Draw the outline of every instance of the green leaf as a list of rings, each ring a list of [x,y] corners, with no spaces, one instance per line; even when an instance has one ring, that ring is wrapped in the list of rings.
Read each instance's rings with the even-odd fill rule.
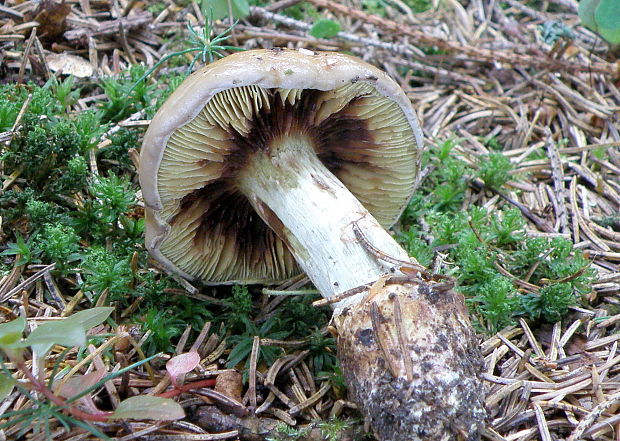
[[[620,28],[619,28],[612,30],[601,28],[599,31],[600,35],[608,42],[612,44],[620,44]]]
[[[596,9],[600,2],[600,0],[580,0],[578,8],[578,15],[583,25],[593,30],[596,30],[597,26],[595,19],[595,13]]]
[[[603,30],[609,31],[620,30],[620,0],[600,0],[600,2],[594,13],[594,18],[597,25]]]
[[[8,346],[13,344],[20,340],[26,324],[26,320],[22,317],[16,319],[6,323],[0,324],[0,347]]]
[[[246,357],[250,355],[252,349],[253,341],[249,338],[243,340],[236,345],[229,354],[228,359],[227,367],[231,368],[235,366],[245,359]]]
[[[579,4],[578,13],[583,25],[598,33],[607,41],[612,44],[620,44],[620,0],[582,0]]]
[[[330,38],[336,36],[341,29],[340,24],[332,20],[326,19],[320,19],[314,23],[309,33],[316,38]]]
[[[4,374],[0,372],[0,401],[4,400],[7,397],[12,393],[16,380],[11,377]]]
[[[38,356],[42,357],[56,344],[69,347],[86,345],[86,332],[79,322],[73,322],[67,319],[57,321],[47,322],[39,326],[26,338],[25,343],[29,345],[37,352]]]
[[[183,418],[185,415],[183,408],[177,403],[170,399],[148,395],[138,395],[127,399],[121,402],[110,419],[141,419],[164,420],[174,420]]]
[[[114,309],[113,307],[97,307],[85,310],[84,310],[70,316],[62,321],[74,323],[80,326],[86,331],[104,322],[110,315]]]
[[[98,307],[78,312],[62,320],[44,323],[35,329],[26,339],[24,343],[31,346],[41,357],[45,354],[56,344],[67,347],[82,346],[86,344],[86,331],[100,324],[107,319],[113,310],[113,307]]]
[[[208,20],[211,16],[213,20],[220,20],[229,17],[229,13],[228,0],[202,0],[202,9],[203,13]],[[249,4],[247,0],[231,0],[231,8],[234,19],[245,17],[249,15]]]

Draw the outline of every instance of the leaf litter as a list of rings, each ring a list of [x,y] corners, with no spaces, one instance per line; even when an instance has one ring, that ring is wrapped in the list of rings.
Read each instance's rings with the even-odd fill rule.
[[[340,31],[311,35],[311,24],[283,13],[285,9],[298,6],[300,1],[283,0],[250,7],[250,14],[234,26],[232,38],[237,46],[247,48],[283,46],[321,50],[349,51],[386,70],[403,87],[415,107],[431,147],[443,139],[460,139],[452,154],[470,164],[492,151],[484,139],[495,138],[512,165],[512,179],[498,189],[490,189],[474,179],[467,188],[463,209],[476,204],[490,210],[514,206],[527,218],[526,237],[568,238],[590,259],[597,275],[586,305],[574,306],[562,322],[537,327],[523,319],[491,336],[481,335],[490,417],[484,440],[577,439],[615,440],[620,430],[620,375],[619,332],[620,248],[620,76],[617,55],[595,34],[579,25],[575,0],[552,0],[537,9],[515,0],[434,3],[427,12],[413,13],[410,2],[386,1],[379,14],[364,1],[311,0],[303,4],[324,18],[338,22]],[[92,79],[118,74],[136,62],[151,67],[170,52],[167,39],[183,32],[186,23],[199,24],[206,20],[195,1],[183,6],[170,2],[152,9],[153,3],[97,0],[46,2],[51,7],[41,10],[43,3],[8,1],[0,9],[0,73],[3,82],[46,81],[53,75],[71,74]],[[256,362],[263,341],[257,336],[251,346],[248,386],[240,402],[224,392],[189,390],[180,395],[180,404],[187,409],[206,407],[194,422],[99,424],[98,428],[117,435],[116,439],[234,439],[245,429],[248,414],[254,410],[259,430],[273,431],[279,422],[298,426],[336,416],[354,407],[328,380],[316,378],[308,366],[308,352],[289,340],[267,342],[288,349],[266,370]],[[27,316],[30,330],[38,323],[68,315],[84,298],[59,291],[60,302],[47,304],[41,292],[52,268],[31,263],[28,267],[17,265],[0,281],[3,317]],[[95,333],[109,336],[111,356],[89,344],[86,358],[75,349],[65,353],[63,363],[76,375],[115,369],[145,357],[141,347],[148,336],[102,324]],[[119,394],[167,391],[170,381],[163,363],[172,356],[161,355],[158,363],[148,363],[108,382],[99,393],[112,403],[119,403]],[[224,372],[219,361],[228,348],[223,337],[209,331],[209,322],[189,350],[187,336],[177,343],[177,354],[199,353],[201,362],[185,374],[185,384],[216,378]],[[70,430],[60,424],[52,428],[51,439],[88,439],[93,436],[78,427]],[[34,405],[15,390],[0,405],[0,414]],[[260,315],[267,318],[284,296],[265,297]],[[148,124],[141,112],[121,121],[116,128]],[[300,278],[275,289],[294,292],[308,283]],[[53,351],[40,374],[50,373],[62,353]],[[209,297],[199,289],[183,283],[190,296]],[[160,73],[184,68],[164,66],[149,80],[152,84]],[[10,440],[21,428],[4,428],[4,436]],[[1,135],[2,140],[10,140],[19,124]],[[215,23],[218,32],[231,24],[225,19]],[[5,191],[16,179],[4,176]],[[88,108],[89,98],[80,99],[81,107]],[[104,147],[109,133],[98,141]],[[528,287],[526,279],[514,283]]]

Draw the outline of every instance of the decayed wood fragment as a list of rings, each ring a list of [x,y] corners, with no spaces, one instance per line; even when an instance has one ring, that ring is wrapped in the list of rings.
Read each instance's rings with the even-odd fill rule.
[[[71,41],[83,39],[90,36],[117,35],[122,27],[125,32],[132,29],[145,25],[151,22],[152,18],[152,14],[147,11],[139,11],[127,17],[122,17],[118,19],[98,23],[98,27],[95,29],[82,28],[74,29],[64,32],[64,36],[67,40]]]
[[[395,284],[388,284],[370,300],[365,300],[345,310],[335,321],[339,330],[338,351],[344,374],[352,395],[370,419],[375,435],[381,440],[437,440],[478,440],[485,422],[484,388],[479,375],[483,370],[479,343],[471,328],[462,296],[454,291],[435,290],[433,282],[411,281]]]

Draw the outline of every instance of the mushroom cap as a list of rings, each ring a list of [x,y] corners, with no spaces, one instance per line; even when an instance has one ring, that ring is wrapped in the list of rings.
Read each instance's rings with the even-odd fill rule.
[[[260,218],[234,184],[234,178],[248,154],[267,147],[270,136],[286,135],[288,131],[301,131],[312,138],[317,155],[385,228],[394,224],[406,206],[417,184],[422,146],[422,133],[411,103],[397,83],[381,70],[352,56],[329,52],[313,52],[308,50],[271,49],[238,52],[204,67],[190,75],[173,93],[155,115],[145,135],[140,156],[139,177],[145,204],[146,247],[154,257],[168,269],[189,279],[197,279],[209,284],[236,283],[273,283],[282,281],[302,272],[287,247]]]

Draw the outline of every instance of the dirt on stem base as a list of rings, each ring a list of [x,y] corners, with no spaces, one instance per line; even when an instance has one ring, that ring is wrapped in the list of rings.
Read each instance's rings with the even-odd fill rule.
[[[453,440],[470,441],[478,440],[485,424],[484,389],[480,376],[482,372],[482,357],[479,350],[479,343],[471,327],[463,297],[454,291],[442,289],[442,284],[413,281],[401,283],[388,284],[376,292],[371,292],[358,304],[344,311],[335,321],[339,332],[338,351],[344,375],[354,399],[368,418],[375,436],[382,441],[417,441],[422,440],[445,441]]]

